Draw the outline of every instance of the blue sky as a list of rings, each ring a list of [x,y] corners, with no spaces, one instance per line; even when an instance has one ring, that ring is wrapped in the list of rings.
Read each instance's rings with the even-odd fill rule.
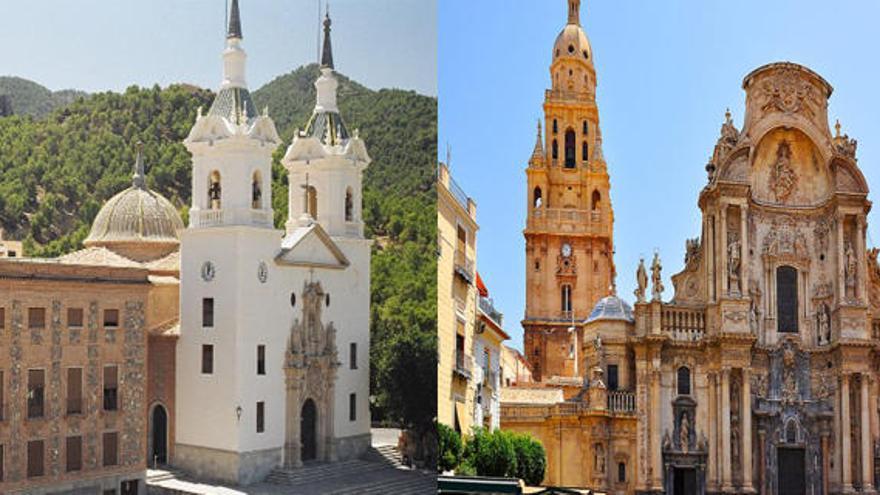
[[[648,259],[657,248],[664,262],[666,299],[673,297],[669,276],[682,269],[685,239],[700,235],[700,216],[696,196],[707,181],[704,168],[718,136],[725,109],[730,108],[737,126],[741,128],[744,102],[741,79],[754,68],[770,62],[786,60],[804,64],[819,73],[835,87],[829,106],[830,119],[839,118],[845,132],[858,140],[858,160],[870,186],[880,191],[880,72],[878,61],[880,2],[825,2],[805,0],[713,2],[703,1],[583,1],[581,19],[593,48],[598,80],[597,94],[605,153],[612,182],[611,198],[615,212],[615,235],[618,294],[632,303],[635,271],[640,254]],[[549,67],[552,44],[567,19],[565,0],[442,0],[439,5],[439,42],[440,160],[445,160],[446,142],[452,147],[452,176],[478,202],[478,268],[504,318],[514,346],[521,348],[524,299],[524,227],[526,197],[524,169],[534,144],[536,119],[542,116],[543,90],[549,87]],[[876,211],[869,215],[868,245],[880,242],[880,218]]]
[[[221,79],[221,60],[224,38],[225,0],[0,0],[0,75],[13,75],[31,79],[53,90],[73,88],[89,91],[122,90],[132,84],[147,86],[186,82],[209,88],[217,87]],[[437,78],[437,39],[436,0],[332,0],[330,7],[333,24],[334,59],[338,70],[371,88],[396,87],[436,96]],[[252,89],[317,58],[318,0],[240,0],[245,48],[248,54],[248,82]]]

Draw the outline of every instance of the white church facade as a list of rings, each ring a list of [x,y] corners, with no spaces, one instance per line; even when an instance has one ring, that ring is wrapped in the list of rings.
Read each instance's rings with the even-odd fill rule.
[[[362,218],[362,174],[370,162],[363,140],[346,128],[336,104],[337,83],[332,58],[329,15],[325,20],[321,75],[316,83],[317,103],[307,127],[296,134],[282,161],[289,178],[289,210],[284,232],[273,228],[271,177],[272,155],[281,141],[268,111],[257,112],[248,91],[238,2],[233,0],[225,51],[223,83],[209,112],[199,116],[184,144],[193,155],[192,196],[189,224],[180,235],[180,333],[176,356],[176,428],[174,465],[198,476],[245,484],[261,480],[276,467],[295,468],[310,460],[333,461],[358,457],[370,447],[369,377],[370,263],[371,241],[364,238]]]

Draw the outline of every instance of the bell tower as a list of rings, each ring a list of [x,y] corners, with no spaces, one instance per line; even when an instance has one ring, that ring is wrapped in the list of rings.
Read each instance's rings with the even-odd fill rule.
[[[558,36],[553,48],[550,69],[551,89],[545,91],[543,136],[539,121],[537,140],[526,170],[528,187],[527,219],[524,234],[526,242],[526,272],[525,351],[537,380],[555,377],[576,377],[577,370],[578,323],[585,320],[596,302],[610,292],[615,272],[613,260],[613,211],[609,196],[610,182],[603,154],[598,108],[595,100],[596,76],[590,43],[580,23],[580,0],[568,0],[568,21]]]

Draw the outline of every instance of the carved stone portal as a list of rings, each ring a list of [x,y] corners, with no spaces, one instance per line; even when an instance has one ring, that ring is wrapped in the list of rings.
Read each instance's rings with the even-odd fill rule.
[[[302,466],[302,461],[313,460],[335,461],[333,421],[333,400],[337,369],[339,365],[335,330],[332,323],[322,324],[322,307],[327,299],[319,282],[305,282],[302,295],[302,318],[295,319],[292,326],[286,353],[285,370],[287,391],[286,398],[286,418],[285,467],[293,468]]]

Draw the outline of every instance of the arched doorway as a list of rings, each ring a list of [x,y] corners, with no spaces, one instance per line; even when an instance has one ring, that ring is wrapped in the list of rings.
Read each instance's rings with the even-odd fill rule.
[[[301,424],[301,433],[302,443],[301,460],[304,461],[314,460],[317,455],[316,430],[317,418],[317,412],[315,404],[312,399],[307,399],[304,404],[302,409],[300,418]]]
[[[168,418],[166,409],[160,404],[154,406],[151,416],[151,432],[150,453],[148,461],[151,466],[168,463],[168,457],[167,452],[168,444],[168,438],[167,436],[168,428],[167,424]]]

